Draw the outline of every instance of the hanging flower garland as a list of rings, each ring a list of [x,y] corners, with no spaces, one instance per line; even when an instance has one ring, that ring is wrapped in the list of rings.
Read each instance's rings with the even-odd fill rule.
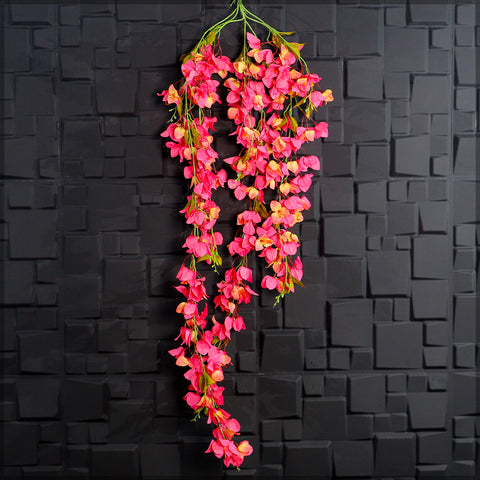
[[[182,339],[179,347],[168,352],[176,358],[176,365],[189,368],[184,376],[190,381],[189,390],[184,399],[194,411],[195,420],[205,413],[208,423],[214,423],[213,437],[207,450],[223,460],[225,465],[239,467],[253,449],[247,440],[237,443],[233,439],[240,431],[240,423],[222,408],[224,387],[218,385],[224,378],[223,369],[232,362],[225,349],[231,338],[231,332],[246,329],[239,311],[240,304],[249,302],[256,293],[252,288],[252,271],[248,266],[248,254],[256,250],[271,270],[261,281],[261,287],[277,292],[275,304],[286,294],[294,291],[294,284],[302,285],[302,263],[297,253],[300,242],[292,227],[303,220],[302,212],[312,206],[304,194],[311,186],[313,173],[304,173],[321,168],[319,160],[315,155],[301,155],[302,144],[329,135],[326,122],[308,122],[316,108],[334,99],[330,90],[321,91],[315,88],[321,78],[310,72],[300,53],[302,44],[287,41],[284,37],[291,33],[279,32],[244,7],[241,0],[235,0],[235,9],[226,18],[207,30],[193,50],[183,57],[182,71],[183,77],[178,88],[173,85],[159,94],[166,103],[174,106],[170,125],[161,135],[170,139],[166,144],[172,157],[178,157],[184,165],[184,177],[190,181],[191,194],[187,198],[187,204],[181,211],[192,228],[183,245],[188,255],[176,276],[180,284],[175,287],[186,299],[177,306],[176,312],[183,315],[184,323],[176,340]],[[213,191],[227,186],[238,200],[247,199],[246,209],[237,216],[238,232],[227,248],[234,261],[218,285],[218,293],[213,299],[214,308],[222,312],[222,319],[208,316],[208,297],[205,286],[205,279],[197,270],[197,263],[204,261],[217,272],[222,263],[218,248],[223,242],[222,234],[214,229],[221,210],[212,198]],[[242,148],[238,156],[223,159],[235,175],[227,180],[227,171],[217,168],[218,153],[212,148],[214,127],[217,119],[210,114],[210,108],[216,103],[222,103],[217,91],[221,83],[227,88],[228,118],[234,122],[236,141]],[[244,42],[241,54],[234,61],[221,54],[218,38],[223,27],[236,22],[243,22]],[[260,24],[268,33],[268,41],[262,42],[255,34],[252,23]],[[275,199],[265,201],[266,192]]]

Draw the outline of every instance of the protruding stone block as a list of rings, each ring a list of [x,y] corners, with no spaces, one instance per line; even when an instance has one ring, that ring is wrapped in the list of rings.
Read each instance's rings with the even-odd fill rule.
[[[18,337],[20,368],[21,372],[32,373],[57,373],[61,372],[63,365],[62,356],[63,344],[62,339],[59,333],[54,331],[26,331],[19,333]]]
[[[367,179],[372,179],[379,178],[383,179],[389,177],[390,149],[388,145],[366,145],[368,144],[358,146],[358,152],[356,173],[358,178]]]
[[[106,384],[104,380],[84,379],[66,379],[62,386],[63,404],[63,413],[66,420],[71,421],[96,420],[103,420],[105,415],[106,391]]]
[[[344,301],[331,303],[331,339],[332,345],[344,346],[363,347],[371,346],[373,333],[372,329],[373,321],[373,301],[370,299],[360,299],[358,300]]]
[[[137,84],[137,73],[133,70],[105,70],[95,70],[95,88],[98,113],[132,114],[135,113],[135,104]],[[85,20],[100,20],[98,19],[86,18]]]
[[[373,295],[409,295],[410,283],[410,253],[407,251],[375,251],[367,253],[368,270],[369,278],[370,288]]]
[[[16,466],[33,465],[37,464],[38,458],[38,448],[37,443],[39,438],[37,425],[28,423],[12,422],[7,422],[2,425],[3,434],[8,441],[4,442],[3,449],[3,465],[7,466]]]
[[[408,399],[409,413],[411,425],[413,429],[425,429],[434,428],[441,429],[445,428],[446,423],[447,405],[447,392],[430,392],[426,393],[420,392],[418,393],[408,393]]]
[[[347,96],[352,97],[374,99],[383,99],[383,75],[382,77],[383,68],[382,59],[379,57],[372,57],[367,59],[361,59],[349,60],[347,63]]]
[[[412,476],[415,472],[416,454],[415,437],[415,433],[376,433],[376,440],[375,463],[375,476]],[[396,452],[393,457],[392,452]]]
[[[324,328],[325,322],[326,288],[325,283],[319,284],[315,284],[319,281],[325,282],[322,278],[317,278],[313,284],[305,284],[305,288],[296,288],[295,292],[287,296],[284,301],[284,320],[286,328]],[[315,272],[316,275],[321,272]]]
[[[61,306],[65,315],[74,318],[81,318],[94,317],[98,316],[100,311],[101,291],[101,277],[97,275],[93,276],[79,275],[69,275],[65,277],[61,293]]]
[[[386,182],[366,182],[364,183],[358,183],[358,210],[362,212],[371,212],[384,214],[386,211],[387,186]]]
[[[373,445],[371,441],[339,441],[334,443],[334,450],[333,448],[334,457],[335,471],[336,475],[344,477],[371,476],[373,475],[374,457]]]
[[[99,231],[106,231],[129,230],[137,228],[137,211],[136,207],[137,201],[135,185],[115,184],[92,184],[88,186],[88,213],[89,225],[91,229]]]
[[[332,445],[330,441],[303,441],[301,442],[286,442],[285,447],[286,452],[285,461],[285,474],[292,476],[311,475],[313,471],[317,475],[327,478],[331,476],[332,470]]]
[[[301,394],[302,386],[301,377],[292,375],[276,375],[274,376],[266,376],[260,377],[259,391],[260,399],[260,415],[264,418],[278,418],[294,416],[299,418],[301,414]]]
[[[396,138],[394,143],[395,149],[395,155],[394,174],[417,176],[428,176],[430,171],[430,137],[426,135]]]
[[[421,319],[426,318],[446,318],[447,312],[448,289],[449,289],[447,280],[412,280],[412,297],[413,311],[415,318]]]
[[[91,449],[91,471],[93,476],[106,476],[111,475],[136,477],[139,473],[138,445],[134,444],[113,444],[111,445],[93,445]]]
[[[383,31],[383,20],[380,9],[358,8],[359,7],[342,6],[338,11],[338,54],[341,56],[364,55],[369,54],[381,54],[381,39]]]
[[[57,254],[56,249],[56,241],[57,215],[55,210],[10,210],[8,223],[10,240],[10,258],[55,258]]]
[[[425,72],[427,67],[428,37],[428,29],[424,28],[410,28],[388,27],[385,30],[385,72]],[[408,55],[404,54],[408,51]]]
[[[385,413],[385,375],[373,374],[371,375],[354,375],[350,376],[350,411],[353,413]]]
[[[376,324],[376,364],[377,368],[421,368],[423,364],[422,349],[423,340],[422,325],[415,323],[405,323],[386,324]]]
[[[103,155],[101,144],[101,136],[100,123],[98,119],[78,120],[71,120],[65,120],[63,126],[62,157],[65,160],[79,160],[85,158],[100,159]]]
[[[412,105],[412,113],[425,113],[429,114],[442,113],[448,113],[449,103],[445,101],[446,96],[450,93],[449,80],[447,76],[437,76],[415,76],[413,82],[411,105]]]
[[[336,216],[324,218],[324,253],[336,255],[362,255],[365,251],[365,215],[346,215],[344,216]]]
[[[341,259],[335,258],[328,258],[327,261],[328,280],[327,289],[328,296],[333,298],[348,297],[365,296],[366,288],[366,263],[364,258]]]
[[[433,464],[440,463],[448,463],[451,458],[451,435],[446,432],[417,432],[418,444],[418,461],[421,463],[429,463]]]
[[[343,397],[327,397],[323,398],[304,398],[303,425],[303,433],[306,440],[346,440],[346,399]]]
[[[64,242],[64,269],[65,273],[80,274],[99,273],[100,261],[100,239],[98,235],[80,235],[66,235]]]
[[[290,371],[301,370],[303,367],[304,341],[303,330],[267,331],[262,332],[264,337],[262,355],[262,371]],[[282,356],[278,356],[278,351],[282,351]]]
[[[417,233],[418,231],[418,207],[417,203],[409,202],[411,203],[395,202],[388,202],[387,207],[387,235],[399,235]]]
[[[35,265],[33,261],[5,261],[1,263],[4,278],[8,278],[8,282],[4,282],[2,291],[0,291],[0,301],[6,305],[31,304],[34,302]]]
[[[146,257],[142,256],[136,256],[121,259],[111,258],[107,258],[105,262],[105,284],[104,299],[106,303],[119,304],[125,304],[146,303],[147,299],[147,274]]]
[[[450,267],[449,262],[445,261],[449,256],[449,251],[451,247],[448,237],[444,235],[423,235],[413,239],[413,272],[415,277],[420,278],[448,278]]]
[[[372,101],[348,100],[345,105],[344,136],[344,141],[347,143],[377,141],[388,141],[390,134],[390,113],[389,104],[384,101]]]

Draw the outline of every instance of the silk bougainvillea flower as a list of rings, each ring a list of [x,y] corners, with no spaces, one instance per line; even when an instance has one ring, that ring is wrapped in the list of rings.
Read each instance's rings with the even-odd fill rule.
[[[183,244],[188,256],[179,269],[177,291],[186,298],[175,309],[185,320],[176,339],[181,345],[169,351],[178,365],[187,369],[184,376],[190,383],[184,399],[195,415],[194,421],[203,414],[213,426],[213,437],[206,451],[222,459],[225,465],[239,467],[254,450],[247,440],[236,443],[234,439],[240,432],[240,424],[224,408],[223,387],[219,386],[224,377],[223,370],[232,363],[226,348],[234,333],[247,328],[239,310],[241,305],[250,303],[257,294],[253,287],[254,274],[248,263],[248,255],[254,252],[265,260],[267,272],[260,281],[260,287],[276,292],[276,303],[302,282],[303,266],[299,256],[300,240],[292,229],[303,220],[302,212],[312,207],[305,194],[311,185],[313,174],[307,172],[321,169],[318,156],[305,154],[302,148],[304,143],[328,136],[328,125],[324,122],[313,123],[312,116],[317,108],[333,100],[332,91],[318,89],[319,76],[311,73],[300,53],[303,45],[285,40],[286,33],[279,32],[244,7],[241,0],[235,0],[235,7],[231,14],[206,31],[194,49],[182,58],[182,81],[158,94],[173,111],[170,123],[161,135],[169,140],[165,143],[172,157],[177,157],[184,166],[183,172],[191,187],[185,207],[181,211],[191,229]],[[209,315],[209,298],[205,285],[206,278],[197,271],[198,263],[204,261],[220,274],[223,261],[217,248],[224,243],[223,235],[214,229],[222,211],[211,196],[218,188],[231,188],[236,199],[247,203],[245,210],[237,215],[237,232],[227,246],[233,262],[216,284],[218,291],[212,300],[215,315]],[[216,117],[212,116],[210,109],[221,102],[225,105],[240,152],[235,156],[223,159],[225,166],[233,175],[228,179],[227,169],[218,168],[219,156],[213,146]],[[234,61],[221,54],[218,38],[224,26],[242,21],[245,35],[241,53]],[[262,41],[252,28],[253,23],[267,30],[267,41]],[[225,87],[228,92],[225,99],[220,98],[219,86]]]

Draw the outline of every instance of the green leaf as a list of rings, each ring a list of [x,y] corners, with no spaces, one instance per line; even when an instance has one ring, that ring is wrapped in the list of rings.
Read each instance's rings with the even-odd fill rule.
[[[199,379],[199,384],[200,390],[205,391],[208,386],[214,384],[215,382],[205,371]]]
[[[283,44],[285,44],[285,42],[282,38],[277,35],[273,35],[272,41],[275,46],[279,47]]]
[[[292,53],[299,59],[301,56],[300,51],[300,47],[304,46],[305,44],[296,43],[292,42],[292,43],[287,44],[287,46]]]
[[[298,285],[303,288],[304,286],[304,285],[301,281],[296,279],[297,278],[291,277],[293,279],[293,283]]]
[[[264,204],[262,203],[256,203],[254,209],[255,212],[257,213],[264,219],[268,218],[269,215],[267,210]]]
[[[194,144],[198,144],[198,143],[200,136],[198,130],[194,128],[190,129],[190,130],[192,138]]]
[[[214,252],[214,254],[212,256],[215,263],[221,266],[222,266],[223,261],[221,256],[217,253],[219,252]]]
[[[201,257],[196,260],[198,262],[209,260],[211,259],[211,256],[207,254],[208,255],[205,255]]]
[[[278,34],[283,35],[281,36],[288,35],[286,36],[296,33],[295,31],[290,31],[292,32],[278,32]]]
[[[209,33],[206,38],[205,41],[206,44],[213,44],[216,38],[216,33],[217,32],[213,31]]]
[[[300,106],[306,102],[308,97],[304,97],[304,98],[295,104],[293,108],[299,107]]]
[[[307,108],[306,107],[305,113],[308,119],[310,119],[312,114],[315,109],[312,103],[309,101]]]
[[[290,116],[290,120],[292,125],[293,132],[294,131],[295,133],[298,127],[298,123],[296,119],[292,116]]]

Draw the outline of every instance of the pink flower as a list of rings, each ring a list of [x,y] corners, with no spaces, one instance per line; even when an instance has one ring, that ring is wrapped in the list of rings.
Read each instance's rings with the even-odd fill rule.
[[[328,124],[325,122],[320,122],[314,127],[315,129],[315,138],[326,137],[328,137]]]
[[[185,399],[188,404],[192,409],[196,409],[198,404],[199,403],[201,398],[200,395],[197,394],[192,392],[188,392],[183,398]]]
[[[224,447],[216,441],[212,439],[205,453],[209,453],[212,452],[218,458],[222,458],[224,454]]]
[[[299,281],[302,279],[303,273],[303,265],[301,259],[297,257],[294,262],[294,264],[290,266],[290,271],[293,277]]]
[[[175,349],[173,349],[168,351],[169,354],[175,357],[177,357],[183,354],[185,350],[183,347],[179,347]]]
[[[177,275],[177,277],[180,281],[189,283],[194,281],[196,277],[196,273],[190,269],[182,265]]]
[[[164,101],[168,104],[172,104],[173,103],[178,105],[180,101],[180,97],[178,92],[173,85],[170,85],[168,89],[161,92],[162,93],[157,93],[158,96],[162,96]]]
[[[299,163],[301,162],[302,168],[301,166],[303,172],[303,167],[310,168],[314,170],[320,170],[320,162],[317,156],[313,155],[309,155],[311,156],[304,156],[299,159]]]
[[[249,443],[247,440],[240,442],[238,446],[238,450],[242,455],[247,456],[253,453],[253,449]]]
[[[282,245],[280,249],[280,254],[282,257],[294,255],[296,254],[299,244],[296,242],[291,241],[293,242],[288,242]]]
[[[278,286],[279,282],[278,278],[272,277],[273,276],[266,275],[262,280],[261,284],[262,288],[266,288],[270,290],[274,289]]]
[[[332,93],[330,91],[326,91],[327,95],[325,97],[321,92],[317,91],[313,91],[310,95],[310,100],[312,104],[316,107],[317,107],[328,101],[331,101],[329,96],[327,92],[328,92]]]
[[[255,245],[255,241],[253,239],[253,245],[249,238],[245,237],[243,239],[239,238],[235,238],[228,246],[229,251],[231,255],[237,254],[241,256],[241,257],[245,257],[249,252],[253,250]]]
[[[231,338],[230,335],[230,330],[227,330],[224,324],[214,321],[214,324],[212,328],[212,333],[216,336],[217,336],[219,340],[223,341],[226,338]],[[214,320],[214,318],[211,319]]]
[[[233,324],[233,329],[238,332],[246,328],[244,322],[243,317],[239,316],[238,316],[234,319]]]
[[[193,210],[188,214],[186,216],[187,220],[186,222],[187,224],[191,224],[193,223],[197,225],[197,226],[201,226],[205,221],[207,217],[205,213],[201,211],[197,210]]]
[[[260,216],[257,212],[249,210],[246,210],[237,216],[237,224],[240,225],[245,225],[245,224],[250,222],[255,224],[260,222],[261,221],[261,217]]]
[[[194,235],[191,235],[187,237],[183,247],[187,247],[187,252],[192,253],[199,258],[208,254],[209,254],[209,249],[207,244],[207,240],[204,238],[199,238]]]
[[[256,36],[249,32],[247,32],[247,42],[251,49],[260,49],[261,47],[261,43],[259,39]]]
[[[205,355],[209,352],[211,345],[205,340],[203,339],[198,341],[196,346],[197,350],[201,355]]]
[[[242,279],[247,281],[252,282],[252,271],[251,269],[247,267],[242,266],[238,268],[238,276]]]
[[[312,180],[313,174],[306,174],[304,175],[295,177],[291,182],[293,185],[298,186],[301,191],[306,192],[308,191],[312,183]]]

